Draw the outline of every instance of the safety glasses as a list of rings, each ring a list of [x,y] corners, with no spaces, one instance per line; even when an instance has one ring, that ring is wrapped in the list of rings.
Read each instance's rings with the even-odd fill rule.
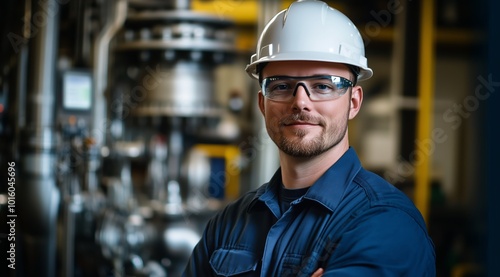
[[[296,77],[284,76],[273,76],[264,78],[261,84],[261,89],[264,96],[269,99],[280,102],[287,102],[295,96],[298,86],[302,86],[305,90],[312,101],[323,101],[332,100],[340,97],[345,94],[349,87],[353,87],[353,82],[343,77],[331,75],[317,75],[315,76]]]

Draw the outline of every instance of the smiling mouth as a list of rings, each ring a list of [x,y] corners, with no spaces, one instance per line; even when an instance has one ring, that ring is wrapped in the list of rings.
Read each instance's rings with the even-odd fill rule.
[[[279,123],[280,123],[280,125],[285,127],[292,126],[290,127],[297,126],[295,127],[305,126],[303,127],[310,126],[322,126],[324,125],[321,119],[310,116],[310,115],[300,113],[298,114],[293,114],[281,119]]]
[[[299,121],[294,121],[292,122],[287,122],[283,124],[286,126],[294,126],[298,125],[315,126],[319,124],[315,123]]]

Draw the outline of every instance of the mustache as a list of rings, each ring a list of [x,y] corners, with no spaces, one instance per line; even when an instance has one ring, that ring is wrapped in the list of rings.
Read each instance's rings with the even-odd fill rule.
[[[295,113],[282,118],[279,122],[279,125],[288,125],[293,123],[297,121],[305,122],[315,124],[322,126],[326,125],[325,124],[324,120],[321,118],[309,115],[305,113]]]

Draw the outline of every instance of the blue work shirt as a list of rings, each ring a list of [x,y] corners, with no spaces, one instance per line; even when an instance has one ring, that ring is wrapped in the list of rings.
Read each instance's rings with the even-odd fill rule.
[[[288,210],[281,214],[278,199],[278,188],[282,185],[281,170],[277,171],[270,181],[254,191],[248,193],[229,205],[209,221],[202,237],[192,254],[183,276],[311,276],[319,267],[325,270],[323,276],[435,276],[435,257],[434,246],[428,234],[424,220],[410,199],[398,189],[377,175],[362,168],[361,164],[354,150],[351,148],[312,185],[305,195],[292,202]]]

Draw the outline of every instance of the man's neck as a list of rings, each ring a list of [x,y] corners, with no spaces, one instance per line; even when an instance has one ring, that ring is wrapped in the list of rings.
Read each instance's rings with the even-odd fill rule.
[[[283,185],[288,189],[296,189],[308,187],[312,185],[347,151],[349,147],[348,144],[340,144],[317,156],[310,158],[299,158],[290,156],[280,151],[280,161]]]

